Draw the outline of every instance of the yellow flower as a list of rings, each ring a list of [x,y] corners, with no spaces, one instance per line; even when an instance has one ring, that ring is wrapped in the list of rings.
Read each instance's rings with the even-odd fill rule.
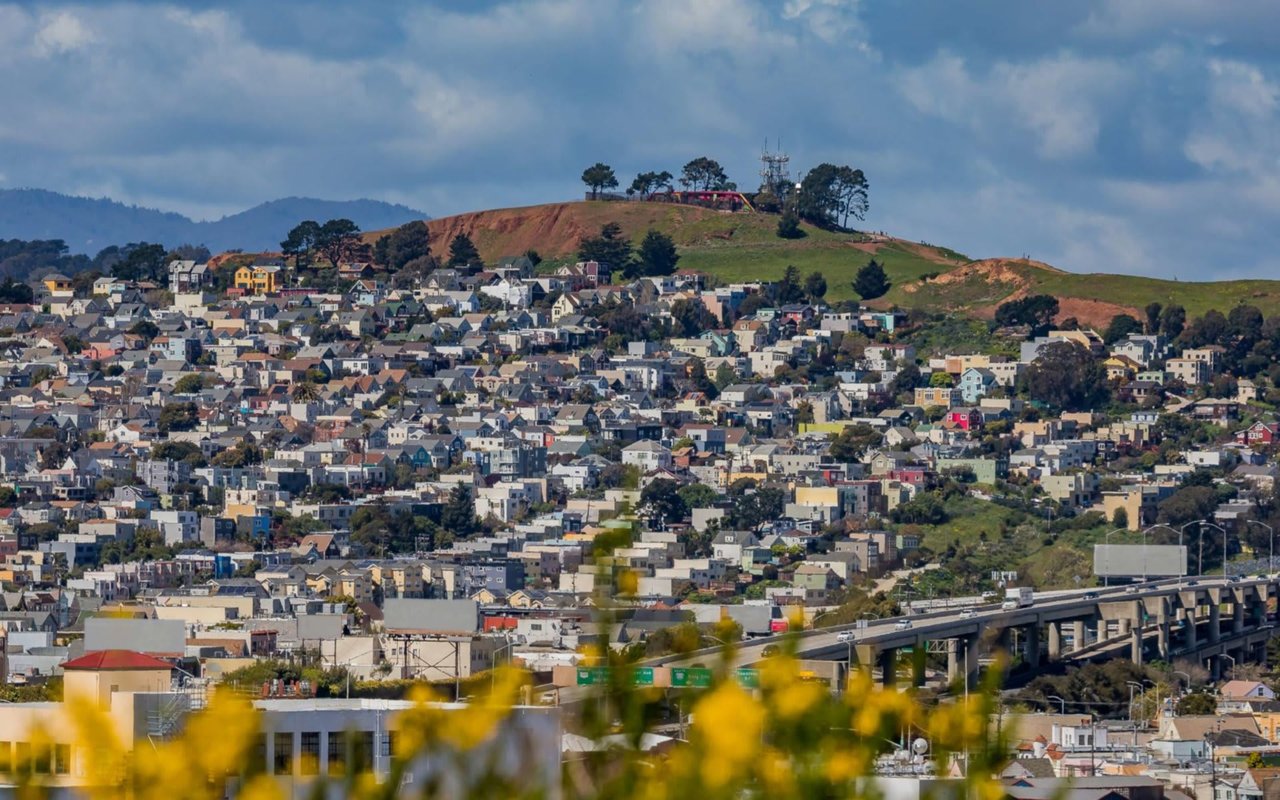
[[[832,783],[844,783],[866,774],[866,760],[854,751],[846,749],[840,749],[832,752],[826,758],[824,769],[824,774],[827,780]]]
[[[241,789],[238,795],[238,800],[283,800],[284,796],[280,786],[274,778],[266,775],[258,775],[249,779]]]
[[[818,683],[797,680],[775,693],[772,698],[772,704],[779,717],[785,720],[794,720],[799,718],[824,699],[827,693]]]
[[[779,797],[789,797],[795,795],[794,779],[794,769],[789,757],[775,749],[770,748],[764,752],[759,760],[759,766],[760,778],[766,790],[766,796]]]
[[[737,683],[729,682],[720,685],[698,701],[695,707],[694,733],[705,754],[701,767],[703,781],[712,788],[721,788],[742,775],[749,769],[760,750],[765,712]]]
[[[627,569],[620,572],[617,579],[618,594],[630,596],[637,594],[638,590],[638,584],[639,574],[634,570]]]

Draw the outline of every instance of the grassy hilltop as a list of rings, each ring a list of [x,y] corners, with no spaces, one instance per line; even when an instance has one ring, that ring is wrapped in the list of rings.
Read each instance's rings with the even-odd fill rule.
[[[1214,307],[1225,312],[1235,305],[1248,302],[1268,314],[1280,312],[1280,281],[1254,280],[1208,282],[1181,282],[1115,274],[1066,272],[1043,263],[1020,259],[991,259],[976,261],[949,249],[894,238],[830,232],[805,225],[806,238],[788,241],[775,236],[777,217],[769,214],[729,213],[689,206],[632,202],[580,201],[466,213],[429,221],[435,252],[443,252],[453,235],[467,232],[488,262],[534,249],[552,263],[572,260],[580,237],[598,232],[603,223],[615,220],[635,242],[651,227],[671,236],[681,251],[680,267],[705,271],[731,281],[777,279],[788,264],[795,264],[803,275],[819,269],[829,283],[829,300],[854,298],[850,284],[857,270],[873,257],[883,264],[894,286],[889,294],[870,305],[915,308],[989,318],[1001,302],[1028,294],[1046,293],[1059,297],[1062,317],[1073,316],[1089,324],[1103,325],[1118,313],[1139,313],[1148,302],[1180,303],[1192,317]]]

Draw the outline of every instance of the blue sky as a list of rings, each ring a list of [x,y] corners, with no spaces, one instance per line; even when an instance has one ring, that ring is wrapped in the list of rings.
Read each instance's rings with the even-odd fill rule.
[[[31,186],[113,198],[209,219],[279,196],[370,197],[409,204],[434,215],[574,197],[583,166],[603,159],[628,180],[636,171],[677,168],[694,155],[712,155],[742,186],[753,184],[763,141],[778,138],[801,169],[826,161],[860,166],[872,181],[870,228],[955,247],[975,257],[1028,255],[1075,271],[1125,272],[1191,279],[1280,275],[1280,3],[1255,0],[1074,0],[1068,3],[931,0],[531,0],[527,2],[263,2],[7,4],[0,2],[0,187]]]

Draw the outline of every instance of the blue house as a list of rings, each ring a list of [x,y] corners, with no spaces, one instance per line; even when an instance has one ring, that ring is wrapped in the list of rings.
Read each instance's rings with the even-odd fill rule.
[[[995,375],[989,370],[983,368],[969,367],[961,375],[958,387],[963,402],[967,404],[973,404],[986,395],[996,383]]]

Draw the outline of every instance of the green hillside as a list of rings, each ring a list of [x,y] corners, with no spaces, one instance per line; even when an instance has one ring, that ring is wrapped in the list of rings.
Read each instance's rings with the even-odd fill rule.
[[[893,284],[892,292],[871,304],[989,317],[1000,303],[1014,295],[1046,293],[1059,297],[1063,316],[1075,316],[1084,323],[1103,325],[1116,313],[1135,313],[1152,301],[1181,304],[1194,316],[1214,307],[1224,311],[1242,302],[1256,305],[1266,313],[1280,313],[1280,281],[1178,282],[1126,275],[1068,273],[1044,264],[1014,259],[973,260],[946,248],[854,233],[834,233],[804,225],[807,236],[794,241],[776,237],[776,215],[728,212],[659,203],[584,201],[468,213],[429,221],[437,252],[443,252],[453,235],[467,232],[487,261],[536,249],[550,264],[572,261],[580,237],[595,234],[605,222],[616,221],[635,242],[651,227],[671,236],[681,251],[681,268],[702,270],[728,281],[775,280],[790,263],[806,274],[818,269],[827,277],[830,301],[854,298],[851,283],[858,269],[874,257],[883,264]]]

